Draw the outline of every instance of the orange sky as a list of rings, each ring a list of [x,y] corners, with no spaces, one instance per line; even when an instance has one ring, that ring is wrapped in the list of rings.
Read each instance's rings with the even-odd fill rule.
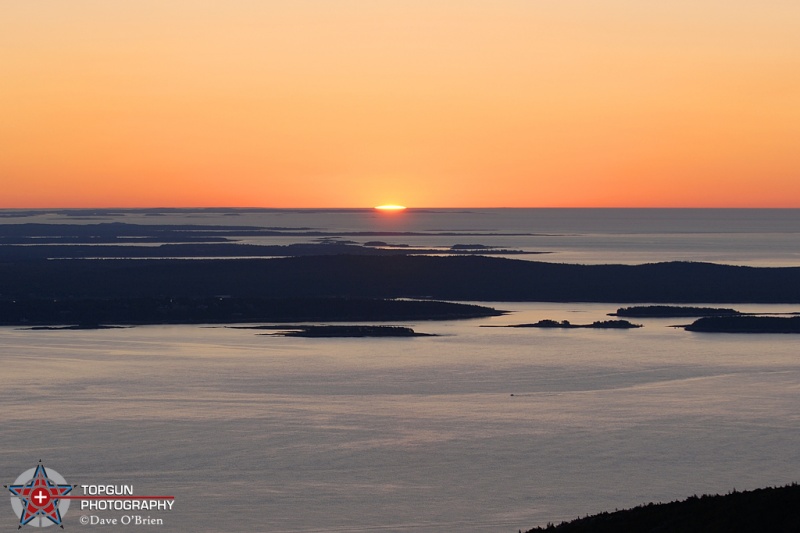
[[[0,207],[181,206],[347,207],[393,203],[445,207],[673,206],[800,207],[800,2],[731,0],[594,0],[72,0],[68,2],[8,0],[0,3]]]

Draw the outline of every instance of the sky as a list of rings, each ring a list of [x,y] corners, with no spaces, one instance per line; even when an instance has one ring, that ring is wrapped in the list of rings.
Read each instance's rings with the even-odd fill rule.
[[[0,4],[0,208],[206,206],[255,207],[364,207],[389,203],[420,207],[800,207],[800,3],[795,0],[581,0],[3,0]]]

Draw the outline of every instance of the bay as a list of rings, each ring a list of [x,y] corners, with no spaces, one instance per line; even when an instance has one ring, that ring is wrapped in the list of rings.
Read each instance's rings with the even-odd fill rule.
[[[793,335],[722,335],[691,333],[670,327],[682,319],[645,319],[643,328],[625,331],[481,328],[547,319],[586,323],[607,318],[617,304],[491,303],[513,313],[489,319],[399,324],[439,336],[407,339],[313,339],[261,336],[252,330],[191,326],[153,326],[111,330],[41,331],[0,328],[0,474],[5,485],[41,460],[73,483],[133,484],[137,493],[174,494],[177,500],[171,513],[149,513],[166,520],[160,531],[257,531],[280,532],[363,531],[515,531],[597,512],[706,493],[723,493],[797,481],[800,458],[800,363]],[[764,266],[800,265],[799,210],[412,210],[390,217],[367,210],[162,210],[88,213],[38,212],[26,217],[4,216],[0,222],[198,224],[242,225],[319,229],[360,243],[377,237],[344,235],[357,232],[385,233],[390,243],[444,247],[465,242],[551,253],[525,259],[587,263],[637,263],[664,260],[693,260]],[[753,312],[800,312],[788,305],[737,305],[737,310]],[[82,513],[76,502],[65,518],[66,527],[78,527]],[[258,237],[258,242],[291,243],[315,237]],[[93,526],[99,530],[137,530],[141,527]],[[120,517],[120,512],[96,511],[98,517]],[[4,521],[17,524],[9,505]]]
[[[599,511],[708,493],[794,482],[800,457],[796,443],[800,433],[800,369],[793,335],[698,335],[668,327],[674,320],[648,319],[642,329],[623,331],[479,328],[549,318],[582,323],[602,319],[612,306],[597,304],[495,304],[516,312],[492,319],[410,324],[440,337],[405,339],[303,339],[260,336],[249,330],[179,326],[90,331],[30,331],[0,328],[2,369],[2,473],[10,480],[41,458],[72,482],[132,483],[139,491],[175,494],[175,510],[164,514],[164,530],[175,531],[514,531]],[[789,311],[788,306],[743,306],[750,311]],[[70,510],[67,523],[76,520],[80,511]]]

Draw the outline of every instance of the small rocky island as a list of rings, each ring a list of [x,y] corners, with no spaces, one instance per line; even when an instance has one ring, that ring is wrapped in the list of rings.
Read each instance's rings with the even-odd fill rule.
[[[566,320],[558,321],[549,319],[545,319],[534,323],[509,325],[500,327],[525,328],[556,328],[571,329],[578,328],[601,329],[629,329],[643,327],[639,324],[634,324],[626,320],[619,320],[597,321],[590,324],[573,324]]]
[[[337,338],[382,337],[408,337],[435,336],[431,334],[417,333],[411,328],[406,327],[394,326],[360,325],[303,325],[299,326],[281,326],[282,331],[272,334],[273,335],[292,337]]]

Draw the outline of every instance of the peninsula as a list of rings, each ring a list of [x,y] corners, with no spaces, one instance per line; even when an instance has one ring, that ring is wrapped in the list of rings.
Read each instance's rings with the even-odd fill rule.
[[[686,331],[717,333],[778,333],[782,334],[793,333],[800,333],[800,316],[786,317],[762,316],[753,316],[703,317],[685,327]]]
[[[117,297],[113,298],[85,298],[0,300],[0,326],[68,326],[72,329],[94,329],[109,325],[182,324],[205,324],[373,321],[447,320],[497,316],[504,313],[491,307],[451,302],[352,298],[307,298],[153,297]]]

